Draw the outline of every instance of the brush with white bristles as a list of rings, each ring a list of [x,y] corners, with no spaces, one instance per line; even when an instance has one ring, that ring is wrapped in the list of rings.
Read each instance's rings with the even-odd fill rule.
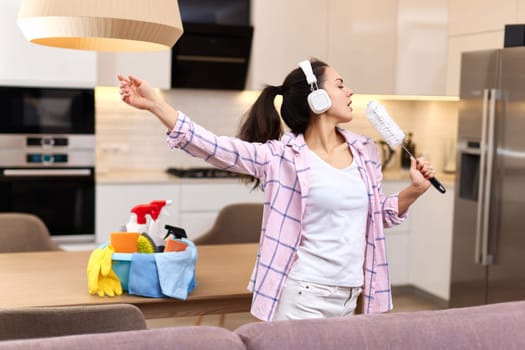
[[[412,153],[404,146],[403,141],[405,137],[404,133],[392,119],[388,114],[384,106],[381,105],[375,101],[370,101],[366,107],[365,114],[368,120],[372,125],[380,134],[386,143],[393,149],[400,145],[412,158],[416,159]],[[428,179],[434,187],[441,193],[445,193],[446,191],[445,187],[434,177]]]

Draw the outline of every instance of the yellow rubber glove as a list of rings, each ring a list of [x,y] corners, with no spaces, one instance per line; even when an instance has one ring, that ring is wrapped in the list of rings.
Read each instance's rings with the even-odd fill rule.
[[[88,286],[89,294],[98,294],[101,298],[105,295],[112,296],[122,294],[122,289],[120,281],[117,276],[111,268],[112,260],[112,255],[115,249],[110,245],[105,246],[107,247],[95,249],[91,254],[88,262],[87,269]]]

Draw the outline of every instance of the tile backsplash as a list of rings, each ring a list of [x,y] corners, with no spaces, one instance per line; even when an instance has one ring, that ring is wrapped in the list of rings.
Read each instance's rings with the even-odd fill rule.
[[[96,110],[97,170],[101,172],[116,170],[164,170],[168,167],[183,167],[206,166],[205,162],[199,159],[193,158],[181,151],[168,149],[166,142],[166,129],[156,118],[148,112],[138,110],[128,106],[121,101],[116,88],[96,88]],[[457,129],[457,101],[445,100],[430,100],[388,99],[375,96],[379,101],[384,104],[392,117],[405,133],[412,132],[417,152],[429,158],[438,170],[443,170],[448,159],[454,157]],[[189,115],[196,122],[219,135],[234,136],[244,115],[259,94],[255,91],[227,91],[178,89],[158,91],[174,106]],[[371,97],[363,95],[353,95],[354,120],[342,126],[355,132],[370,136],[376,140],[380,139],[379,135],[369,124],[364,115],[365,106]],[[397,148],[392,167],[399,167],[400,150]]]

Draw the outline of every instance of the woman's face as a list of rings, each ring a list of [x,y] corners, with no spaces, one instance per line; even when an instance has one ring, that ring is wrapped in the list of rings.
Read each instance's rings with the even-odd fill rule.
[[[326,114],[335,118],[338,123],[343,123],[351,121],[353,116],[353,110],[351,106],[353,93],[352,90],[344,85],[343,80],[335,70],[330,67],[326,67],[321,85],[322,88],[326,90],[332,102],[332,106],[326,112]]]

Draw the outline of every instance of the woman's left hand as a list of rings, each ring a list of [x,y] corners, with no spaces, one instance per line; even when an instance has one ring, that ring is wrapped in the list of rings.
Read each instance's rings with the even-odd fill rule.
[[[418,159],[411,158],[410,179],[413,186],[419,189],[423,192],[427,190],[432,184],[427,180],[435,176],[435,171],[430,162],[423,157],[419,157]]]

